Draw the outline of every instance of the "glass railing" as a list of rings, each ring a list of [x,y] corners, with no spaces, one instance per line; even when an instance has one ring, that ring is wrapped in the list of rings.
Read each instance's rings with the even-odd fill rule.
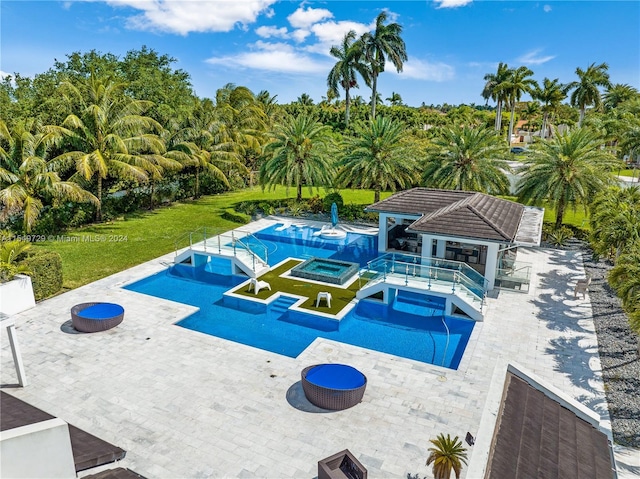
[[[266,245],[252,233],[236,230],[237,231],[223,232],[217,228],[208,228],[204,227],[191,232],[179,238],[176,242],[176,252],[180,247],[187,235],[189,247],[193,247],[197,245],[201,245],[204,251],[211,251],[236,257],[245,252],[250,258],[252,270],[255,270],[259,263],[268,264],[268,250]]]
[[[517,289],[523,291],[523,287],[526,287],[526,291],[528,291],[531,278],[532,267],[532,263],[520,262],[516,261],[511,263],[510,263],[508,267],[504,267],[496,269],[496,285],[502,289]]]
[[[439,258],[423,258],[417,255],[413,255],[392,253],[388,253],[372,261],[374,262],[383,259],[388,260],[416,264],[426,267],[432,267],[460,272],[478,286],[482,290],[483,294],[487,289],[487,282],[483,275],[465,263],[456,261]]]
[[[448,267],[434,266],[413,261],[409,262],[401,261],[391,255],[386,255],[368,263],[368,268],[362,272],[367,276],[363,278],[370,282],[382,281],[387,282],[392,279],[403,281],[405,285],[423,284],[419,287],[428,290],[445,287],[447,291],[460,296],[468,295],[472,302],[478,302],[481,311],[485,295],[485,289],[474,280],[465,276],[461,271]]]

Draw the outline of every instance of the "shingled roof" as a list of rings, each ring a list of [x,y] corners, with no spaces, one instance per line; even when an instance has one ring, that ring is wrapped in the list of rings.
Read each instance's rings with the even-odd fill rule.
[[[504,242],[514,242],[525,208],[521,204],[476,192],[419,188],[414,188],[396,194],[366,208],[369,212],[421,215],[422,216],[408,227],[407,231],[417,233],[427,233]]]
[[[506,478],[519,479],[541,477],[552,479],[557,478],[605,479],[615,477],[607,435],[592,424],[511,372],[508,372],[503,401],[497,422],[485,475],[485,479],[501,479]]]

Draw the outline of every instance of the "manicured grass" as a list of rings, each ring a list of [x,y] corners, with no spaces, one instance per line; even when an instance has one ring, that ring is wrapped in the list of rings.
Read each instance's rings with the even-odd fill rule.
[[[234,293],[254,298],[258,298],[264,300],[279,292],[285,292],[300,296],[304,296],[309,298],[300,306],[305,309],[336,315],[354,299],[357,291],[365,284],[357,280],[346,289],[335,287],[325,284],[317,284],[305,281],[292,277],[284,278],[279,276],[302,262],[298,260],[290,260],[260,277],[260,279],[269,283],[272,290],[263,289],[259,291],[257,295],[252,291],[250,293],[247,286],[240,287],[233,291]],[[329,292],[332,296],[331,307],[329,308],[325,301],[321,301],[320,305],[316,307],[316,300],[318,292]]]
[[[632,177],[636,178],[640,178],[640,169],[626,169],[624,170],[620,170],[618,173],[619,176]]]
[[[188,245],[188,233],[204,227],[212,231],[217,230],[221,232],[241,226],[220,216],[236,203],[252,200],[275,200],[295,197],[295,188],[290,188],[287,196],[285,188],[277,188],[272,191],[263,191],[258,187],[218,195],[203,197],[196,201],[178,203],[152,211],[127,215],[121,220],[70,230],[46,241],[35,243],[35,246],[58,252],[62,258],[64,282],[64,289],[72,289],[158,257]],[[373,202],[373,192],[369,190],[340,190],[345,203],[368,204]],[[303,197],[308,198],[317,194],[315,189],[311,195],[307,189],[303,189]],[[325,190],[319,190],[320,197],[326,195]],[[381,197],[388,197],[388,192]]]
[[[583,209],[579,208],[574,211],[571,209],[565,210],[563,224],[578,227],[584,230],[588,231],[590,228],[588,216]],[[555,217],[556,213],[554,208],[545,206],[544,222],[555,224]]]
[[[279,276],[302,262],[298,260],[290,260],[261,276],[259,280],[268,282],[272,290],[262,289],[256,294],[252,290],[248,292],[248,286],[243,286],[234,290],[234,293],[252,298],[267,299],[279,292],[291,293],[297,296],[306,296],[307,300],[299,307],[313,311],[336,315],[350,303],[356,296],[356,292],[366,283],[366,279],[356,280],[347,288],[338,288],[325,284],[316,284],[293,277],[283,278]],[[316,307],[316,299],[321,291],[331,292],[331,307],[329,308],[324,300]]]

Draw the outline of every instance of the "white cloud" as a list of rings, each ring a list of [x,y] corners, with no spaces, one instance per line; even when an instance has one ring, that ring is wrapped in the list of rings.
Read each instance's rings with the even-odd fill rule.
[[[474,0],[434,0],[434,4],[435,2],[437,4],[437,8],[455,8],[459,7],[464,6],[472,2]]]
[[[238,1],[200,0],[108,0],[107,3],[115,7],[129,7],[142,12],[129,18],[127,23],[130,28],[142,30],[157,30],[185,35],[191,32],[225,32],[230,31],[238,25],[246,25],[255,22],[258,16],[262,14],[269,16],[273,13],[270,7],[277,0],[242,0]]]
[[[331,67],[330,63],[319,62],[306,53],[298,51],[288,44],[284,43],[272,43],[259,41],[250,46],[255,50],[248,52],[244,52],[234,55],[211,58],[205,61],[210,64],[231,67],[251,69],[274,72],[301,74],[311,74],[324,73],[328,72]]]
[[[389,63],[385,67],[385,72],[393,73],[398,75],[399,79],[413,79],[440,82],[448,81],[455,77],[455,71],[453,67],[447,64],[441,62],[433,63],[423,60],[413,58],[403,63],[403,72],[397,73],[394,65]]]
[[[0,81],[4,80],[6,77],[11,76],[11,77],[13,76],[9,73],[5,72],[1,70],[0,71]]]
[[[525,65],[537,65],[545,63],[555,58],[555,55],[540,56],[541,49],[536,49],[525,54],[519,57],[517,61]]]
[[[552,7],[550,5],[546,4],[543,7],[544,12],[547,13],[552,11]]]
[[[311,33],[309,30],[303,29],[298,29],[293,31],[291,35],[293,39],[297,41],[299,43],[303,42]]]
[[[326,9],[317,9],[309,7],[305,9],[299,7],[294,13],[290,14],[287,18],[292,26],[296,28],[301,28],[305,29],[316,23],[329,18],[333,18],[332,12]]]
[[[310,27],[310,29],[317,39],[317,43],[307,47],[307,51],[328,55],[332,46],[337,46],[341,45],[345,35],[351,30],[356,31],[356,37],[360,37],[362,34],[371,30],[373,26],[351,21],[327,21],[329,22],[318,23]]]
[[[289,36],[287,28],[283,27],[279,28],[274,26],[261,26],[255,30],[257,34],[261,37],[266,38],[274,37],[279,38],[288,38]]]

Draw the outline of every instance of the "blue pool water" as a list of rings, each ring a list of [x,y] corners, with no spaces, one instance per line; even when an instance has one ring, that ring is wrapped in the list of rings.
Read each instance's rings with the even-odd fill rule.
[[[378,235],[359,234],[348,232],[346,238],[326,240],[314,235],[319,229],[308,227],[303,228],[291,226],[281,231],[277,229],[283,225],[273,225],[254,234],[262,244],[266,246],[268,253],[268,264],[274,265],[290,257],[305,259],[316,257],[355,262],[363,266],[378,256]],[[262,251],[257,241],[251,239],[246,240],[255,251]]]
[[[318,337],[329,339],[406,358],[457,369],[475,322],[467,320],[442,316],[444,305],[439,299],[418,294],[399,291],[395,301],[389,306],[375,301],[363,300],[340,321],[288,309],[298,298],[283,296],[268,305],[242,299],[224,297],[223,293],[247,280],[245,276],[215,274],[214,271],[229,270],[223,263],[229,261],[221,258],[195,267],[177,264],[167,270],[127,286],[126,289],[199,307],[200,311],[179,322],[179,326],[291,357],[296,357]],[[356,244],[362,259],[377,254],[366,248],[374,247],[370,237],[361,243],[361,238],[338,240],[336,245],[326,245],[312,236],[312,246],[305,248],[301,238],[295,237],[296,232],[279,240],[263,238],[277,246],[275,253],[282,247],[288,253],[282,253],[282,259],[292,256],[306,258],[310,251],[325,253],[322,257],[337,257],[351,244]],[[297,248],[298,254],[291,253],[290,248]]]

